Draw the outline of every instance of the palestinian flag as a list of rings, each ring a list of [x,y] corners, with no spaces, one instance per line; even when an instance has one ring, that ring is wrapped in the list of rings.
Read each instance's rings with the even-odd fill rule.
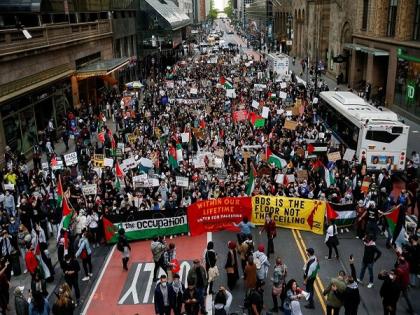
[[[400,233],[404,230],[403,225],[403,223],[399,220],[401,208],[400,205],[398,205],[385,212],[384,215],[386,219],[388,224],[389,230],[392,235],[393,243],[399,237]]]
[[[98,134],[98,140],[102,143],[106,142],[105,141],[105,132],[101,132],[99,133]]]
[[[328,144],[324,143],[311,143],[307,145],[307,148],[308,154],[316,153],[327,152],[328,148]]]
[[[70,208],[67,198],[64,198],[63,201],[62,216],[61,225],[62,229],[66,230],[68,231],[74,211],[74,210]]]
[[[219,83],[222,85],[224,85],[226,81],[225,77],[223,76],[222,75],[219,79]]]
[[[339,227],[344,227],[353,225],[356,219],[357,215],[355,208],[352,204],[340,204],[328,203],[326,204],[327,212],[327,218],[330,220],[335,220],[335,224]]]
[[[104,234],[106,242],[109,242],[117,233],[117,228],[111,221],[104,217],[103,218],[103,222]]]
[[[61,181],[61,176],[59,175],[57,186],[57,207],[61,207],[62,206],[62,202],[64,197],[64,192],[63,187]]]
[[[255,188],[255,183],[257,175],[257,173],[253,164],[251,164],[251,167],[249,175],[248,182],[246,190],[246,194],[247,196],[251,196]]]
[[[115,166],[115,174],[117,178],[123,178],[125,175],[118,162],[119,161],[116,161]]]
[[[276,99],[277,97],[276,93],[275,92],[272,92],[268,93],[268,98],[272,99]]]
[[[54,167],[58,165],[57,159],[55,155],[54,154],[51,158],[50,163],[51,167]]]
[[[179,142],[178,144],[177,142],[176,149],[177,162],[183,161],[183,155],[182,146]]]
[[[272,152],[269,146],[267,146],[266,151],[266,157],[267,163],[272,164],[276,165],[274,166],[280,169],[283,169],[287,164],[286,160],[282,159],[276,155],[272,153]]]
[[[252,124],[254,128],[260,128],[264,127],[265,123],[265,119],[261,116],[253,112],[252,111],[249,115],[249,119]]]
[[[331,186],[332,185],[336,184],[335,175],[333,170],[330,171],[328,168],[324,167],[324,176],[327,187],[327,188]]]
[[[233,89],[233,84],[229,81],[226,80],[224,84],[225,85],[223,85],[226,90],[231,89]]]
[[[319,170],[321,167],[325,167],[321,160],[317,159],[312,165],[312,169],[313,173],[315,170],[315,172]]]
[[[121,185],[120,178],[117,176],[116,176],[114,184],[115,189],[118,193],[121,189]]]
[[[176,148],[174,146],[170,146],[169,150],[168,155],[169,166],[175,169],[178,168],[177,152]]]

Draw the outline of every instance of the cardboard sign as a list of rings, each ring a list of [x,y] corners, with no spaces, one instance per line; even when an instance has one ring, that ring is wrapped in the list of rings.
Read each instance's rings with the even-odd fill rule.
[[[107,167],[113,167],[114,161],[112,158],[104,158],[104,166]]]
[[[96,195],[97,193],[97,185],[95,184],[87,184],[82,186],[82,191],[84,195]]]
[[[180,187],[183,187],[188,188],[189,184],[189,180],[188,177],[184,177],[176,176],[176,185]]]
[[[328,160],[334,162],[339,161],[337,160],[341,160],[341,154],[338,150],[337,152],[334,152],[328,153]]]
[[[268,118],[269,112],[269,108],[267,107],[263,107],[262,114],[261,116],[266,119]]]
[[[294,130],[295,130],[297,126],[297,122],[295,121],[290,120],[286,120],[284,126],[285,129]]]
[[[296,149],[295,153],[302,158],[306,157],[305,156],[305,150],[303,148],[299,147],[300,148]]]
[[[64,157],[64,159],[67,167],[68,166],[74,165],[78,163],[77,154],[76,152],[71,152],[73,153],[65,154]]]
[[[297,173],[297,179],[300,180],[308,180],[308,174],[307,170],[298,170]]]
[[[222,149],[219,149],[215,150],[214,154],[216,157],[223,158],[224,156],[224,150]]]
[[[94,167],[103,168],[104,166],[104,155],[102,154],[94,154],[93,159],[93,163]]]
[[[356,152],[356,151],[349,148],[347,148],[344,154],[343,159],[343,160],[350,161],[350,163],[353,159],[354,155]]]
[[[246,162],[251,156],[251,153],[247,151],[243,151],[242,154],[242,156]]]

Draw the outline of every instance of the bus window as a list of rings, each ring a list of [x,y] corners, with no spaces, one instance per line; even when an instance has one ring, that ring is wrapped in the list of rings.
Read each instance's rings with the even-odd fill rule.
[[[392,127],[392,133],[395,134],[402,134],[403,132],[403,127]]]
[[[385,143],[390,143],[394,141],[395,139],[399,137],[399,135],[397,134],[392,134],[386,131],[382,130],[368,130],[366,134],[366,139],[369,140]]]

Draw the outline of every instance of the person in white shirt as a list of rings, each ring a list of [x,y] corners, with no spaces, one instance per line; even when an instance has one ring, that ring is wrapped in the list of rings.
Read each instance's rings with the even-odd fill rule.
[[[86,224],[91,232],[93,237],[92,242],[92,247],[94,248],[99,246],[99,234],[98,223],[99,219],[98,214],[94,211],[93,211],[89,214],[88,215],[86,220]]]
[[[333,248],[335,252],[337,261],[339,259],[339,255],[337,247],[338,243],[337,231],[337,227],[334,222],[334,220],[331,220],[331,223],[327,229],[325,238],[325,242],[329,250],[328,256],[324,257],[329,260],[330,260],[332,256],[332,250]]]

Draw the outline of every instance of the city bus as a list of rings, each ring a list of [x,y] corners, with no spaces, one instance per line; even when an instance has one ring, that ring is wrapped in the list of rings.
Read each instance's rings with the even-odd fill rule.
[[[375,107],[369,104],[363,99],[351,92],[329,91],[320,93],[320,116],[326,125],[332,132],[334,137],[347,148],[354,150],[358,160],[366,159],[367,168],[371,170],[380,170],[384,168],[388,168],[395,171],[402,171],[405,169],[407,145],[409,133],[409,127],[398,120],[397,114],[385,108],[381,109]]]

